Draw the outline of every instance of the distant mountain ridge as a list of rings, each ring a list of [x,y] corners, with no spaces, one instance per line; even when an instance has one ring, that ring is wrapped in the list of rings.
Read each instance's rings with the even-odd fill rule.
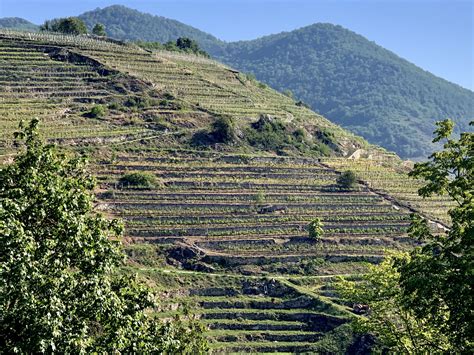
[[[309,104],[313,109],[346,128],[374,143],[396,152],[406,158],[426,157],[434,147],[431,142],[435,122],[449,117],[456,122],[458,131],[469,131],[469,121],[474,120],[474,92],[435,76],[361,36],[340,26],[329,24],[315,24],[297,30],[263,37],[255,40],[230,43],[226,45],[225,55],[218,58],[242,71],[254,73],[258,79],[279,90],[291,90],[295,97]]]
[[[291,90],[296,100],[301,100],[326,117],[374,143],[396,152],[404,158],[425,158],[434,148],[431,139],[435,121],[451,117],[456,123],[457,132],[468,130],[469,121],[474,120],[474,92],[435,76],[361,36],[340,26],[319,23],[288,32],[266,36],[253,40],[227,43],[209,34],[175,20],[143,13],[120,5],[114,5],[89,11],[79,16],[91,28],[98,22],[103,23],[109,36],[117,39],[167,42],[181,36],[189,37],[197,41],[203,49],[219,60],[242,71],[252,73],[260,80],[281,91]]]
[[[4,28],[11,29],[29,31],[37,31],[39,30],[39,26],[29,21],[22,18],[14,17],[7,17],[3,18],[0,18],[0,28]]]

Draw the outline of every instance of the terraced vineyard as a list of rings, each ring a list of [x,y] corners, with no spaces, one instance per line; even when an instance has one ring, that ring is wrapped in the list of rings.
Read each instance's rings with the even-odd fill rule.
[[[219,352],[343,352],[355,341],[347,325],[352,309],[341,304],[331,287],[334,276],[343,274],[355,277],[366,269],[366,264],[380,262],[387,249],[406,250],[414,245],[406,235],[411,210],[419,209],[435,220],[446,221],[445,209],[449,200],[423,201],[414,196],[418,182],[409,181],[401,161],[395,157],[382,163],[376,159],[382,152],[287,97],[242,74],[211,60],[191,55],[163,52],[148,53],[138,47],[86,37],[19,33],[0,30],[0,155],[14,154],[13,133],[21,120],[39,117],[45,138],[90,153],[93,163],[91,167],[99,182],[97,207],[108,215],[124,218],[126,228],[125,235],[131,268],[147,277],[163,293],[164,309],[158,316],[166,318],[173,313],[177,302],[186,301],[206,325],[212,348]],[[282,151],[283,157],[245,143],[244,130],[265,114],[304,130],[313,140],[335,138],[321,151],[302,156],[297,150]],[[217,117],[231,117],[237,124],[236,142],[196,148],[191,141],[195,134],[210,127]],[[124,175],[132,172],[148,173],[155,177],[154,187],[131,186],[120,182]],[[344,190],[337,186],[336,179],[346,169],[355,170],[362,181],[354,189]],[[318,241],[308,237],[307,225],[316,218],[323,220],[324,234]],[[360,148],[369,149],[375,153],[375,159],[348,160],[347,156]],[[103,117],[91,117],[90,112],[98,104],[108,109]],[[342,348],[334,349],[335,338]]]
[[[273,353],[330,352],[343,352],[354,340],[346,320],[351,314],[347,308],[334,303],[328,297],[322,296],[298,285],[303,278],[294,277],[289,281],[281,277],[244,276],[233,274],[221,274],[190,272],[179,272],[167,270],[148,270],[143,274],[151,280],[158,280],[164,289],[163,296],[169,300],[164,302],[161,317],[170,317],[176,311],[176,302],[184,303],[196,310],[198,316],[207,327],[207,335],[211,342],[211,349],[215,352]],[[326,277],[310,277],[310,282],[321,286],[331,279]],[[185,285],[187,291],[176,296]],[[336,344],[331,340],[335,338],[339,340]]]
[[[162,243],[180,242],[204,253],[203,261],[219,267],[230,267],[255,272],[276,272],[280,264],[297,266],[305,260],[309,262],[318,261],[331,264],[331,270],[339,263],[350,262],[377,261],[383,254],[384,247],[405,249],[409,244],[404,236],[410,218],[406,212],[398,210],[383,198],[363,187],[352,191],[340,190],[336,185],[337,174],[311,159],[263,157],[247,157],[213,154],[190,157],[184,152],[171,155],[169,151],[162,154],[142,151],[140,155],[133,154],[119,155],[115,163],[101,165],[97,173],[107,191],[101,195],[108,208],[127,222],[127,236],[134,240]],[[158,189],[128,189],[116,184],[123,174],[138,171],[152,172],[158,179]],[[306,230],[308,223],[316,217],[321,218],[324,224],[325,234],[319,243],[310,239]]]
[[[119,117],[110,117],[106,120],[95,120],[84,116],[95,103],[102,103],[124,95],[113,87],[122,80],[119,75],[104,71],[102,67],[96,63],[86,61],[75,63],[70,63],[64,60],[53,60],[62,55],[60,47],[54,47],[51,43],[47,45],[23,38],[19,41],[4,33],[0,33],[0,85],[2,93],[0,97],[0,114],[2,118],[0,128],[3,134],[0,138],[0,150],[11,150],[12,133],[21,120],[39,116],[42,123],[41,128],[46,137],[56,139],[67,139],[70,143],[76,140],[93,142],[117,140],[146,133],[146,129],[142,127],[127,126]]]
[[[418,189],[423,186],[423,182],[411,179],[407,174],[411,169],[398,160],[386,161],[382,160],[362,158],[356,160],[331,158],[329,159],[322,159],[324,163],[340,171],[349,170],[355,171],[359,178],[367,182],[368,186],[395,199],[400,203],[409,207],[420,213],[424,214],[429,218],[440,222],[445,225],[449,225],[450,221],[447,211],[454,206],[455,202],[446,197],[435,197],[423,198],[418,195]]]

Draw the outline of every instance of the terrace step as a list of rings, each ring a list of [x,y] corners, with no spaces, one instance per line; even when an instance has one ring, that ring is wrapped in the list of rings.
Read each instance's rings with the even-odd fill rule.
[[[272,321],[257,320],[252,322],[248,320],[235,322],[231,321],[227,321],[215,320],[210,321],[206,320],[204,323],[208,329],[213,330],[224,330],[247,331],[298,331],[307,330],[307,324],[303,322],[294,322]]]
[[[277,342],[273,343],[265,342],[251,342],[231,343],[233,344],[222,342],[211,344],[211,348],[219,352],[220,348],[226,353],[294,353],[310,353],[319,349],[313,342]]]
[[[355,254],[346,254],[335,251],[332,253],[316,253],[284,255],[280,251],[274,254],[262,255],[255,255],[255,252],[250,253],[254,255],[245,256],[237,255],[207,254],[202,260],[209,264],[215,263],[223,266],[230,267],[253,264],[251,265],[266,265],[276,263],[296,263],[305,260],[314,260],[314,258],[322,258],[326,261],[335,263],[340,262],[361,262],[378,263],[384,258],[383,250],[379,255],[369,254],[363,254],[359,250],[359,255]]]
[[[313,298],[305,296],[301,296],[296,298],[284,300],[284,299],[265,297],[249,297],[229,298],[225,300],[211,300],[207,298],[203,300],[198,298],[196,300],[200,306],[205,309],[260,309],[298,309],[302,308],[307,309],[311,309],[318,306],[319,302]]]
[[[271,331],[249,330],[245,331],[225,330],[215,330],[213,331],[209,331],[205,334],[211,341],[222,342],[242,342],[246,341],[255,342],[315,342],[322,338],[322,333],[305,331],[291,331],[287,330],[281,331]]]
[[[233,329],[240,329],[239,326],[247,327],[245,329],[252,329],[251,326],[258,326],[262,323],[262,326],[278,324],[279,327],[288,326],[294,323],[295,330],[300,330],[301,325],[306,330],[326,332],[348,321],[346,319],[318,312],[314,312],[303,309],[279,310],[264,310],[242,309],[227,309],[225,310],[208,310],[200,315],[200,318],[206,322],[220,324],[225,328],[227,323]],[[210,327],[221,327],[221,325],[210,325]]]

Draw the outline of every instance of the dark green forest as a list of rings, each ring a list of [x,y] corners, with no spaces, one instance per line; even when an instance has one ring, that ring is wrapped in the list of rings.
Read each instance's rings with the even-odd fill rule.
[[[329,24],[316,24],[295,31],[265,37],[251,41],[231,43],[226,46],[226,55],[219,58],[240,70],[252,73],[260,80],[279,90],[291,90],[295,98],[308,104],[314,109],[335,122],[374,143],[396,152],[403,157],[414,158],[425,156],[432,151],[431,136],[435,121],[449,117],[455,121],[459,131],[468,131],[468,122],[473,119],[474,93],[433,75],[360,36],[342,27]]]

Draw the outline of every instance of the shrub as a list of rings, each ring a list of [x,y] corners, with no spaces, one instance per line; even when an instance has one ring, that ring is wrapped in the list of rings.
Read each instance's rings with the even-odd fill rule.
[[[114,110],[122,110],[123,108],[122,104],[116,101],[112,101],[114,102],[109,103],[107,107],[109,108],[107,109]]]
[[[147,107],[150,106],[150,101],[148,97],[132,96],[131,96],[127,98],[128,99],[124,102],[124,106],[131,108],[142,109]]]
[[[352,171],[349,170],[344,172],[337,178],[337,182],[338,186],[342,188],[349,189],[355,187],[355,186],[357,182],[357,178],[356,174]]]
[[[324,232],[323,228],[323,224],[320,219],[321,218],[315,218],[309,223],[308,228],[309,237],[315,240],[319,240],[322,236]]]
[[[123,186],[128,186],[148,188],[154,188],[156,183],[155,176],[149,173],[139,172],[130,173],[126,174],[119,179],[119,184]]]
[[[219,117],[213,124],[213,130],[212,134],[216,142],[223,143],[227,143],[232,142],[235,138],[235,126],[233,120],[229,117]]]
[[[252,124],[251,128],[247,130],[246,135],[248,141],[251,145],[262,149],[273,150],[277,151],[293,143],[293,137],[287,130],[283,122],[268,115],[262,115],[258,121]]]
[[[88,114],[89,117],[94,118],[103,118],[106,114],[106,108],[102,105],[96,105],[92,107]]]

